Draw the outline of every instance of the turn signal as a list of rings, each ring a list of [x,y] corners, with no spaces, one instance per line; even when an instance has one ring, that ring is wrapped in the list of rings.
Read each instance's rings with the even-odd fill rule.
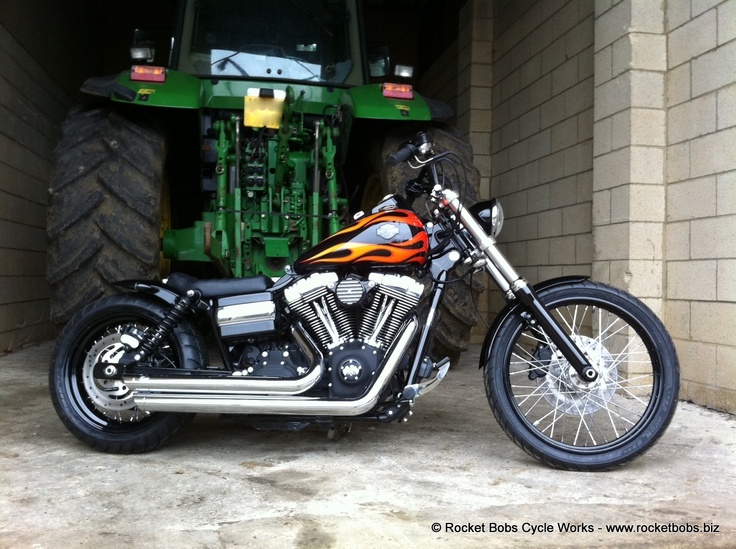
[[[166,69],[163,67],[155,66],[133,65],[131,68],[131,73],[130,78],[132,81],[151,82],[156,82],[163,83],[166,79]]]

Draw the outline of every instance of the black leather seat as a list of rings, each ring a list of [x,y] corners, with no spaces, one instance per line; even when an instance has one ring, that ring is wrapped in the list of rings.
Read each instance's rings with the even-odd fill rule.
[[[274,285],[272,279],[264,275],[258,275],[250,277],[227,279],[199,279],[183,273],[173,273],[168,277],[167,285],[173,288],[183,294],[190,290],[194,290],[199,292],[203,298],[210,298],[263,292]]]

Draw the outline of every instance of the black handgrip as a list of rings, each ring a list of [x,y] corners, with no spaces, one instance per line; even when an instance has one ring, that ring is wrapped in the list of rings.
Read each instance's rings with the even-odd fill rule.
[[[413,143],[407,142],[402,145],[397,151],[388,156],[387,162],[389,166],[393,166],[398,164],[404,162],[413,156],[417,154],[417,149]]]

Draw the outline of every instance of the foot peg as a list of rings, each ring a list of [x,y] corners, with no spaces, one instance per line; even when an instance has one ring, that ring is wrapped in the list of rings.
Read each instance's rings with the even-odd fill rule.
[[[439,382],[444,378],[450,366],[450,361],[448,357],[445,357],[434,365],[433,370],[437,370],[435,377],[421,382],[406,386],[402,392],[402,398],[409,400],[412,400],[429,392],[436,387]]]

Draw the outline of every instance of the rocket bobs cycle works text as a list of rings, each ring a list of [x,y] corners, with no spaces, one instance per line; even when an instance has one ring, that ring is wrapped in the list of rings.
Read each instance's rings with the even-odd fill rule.
[[[434,522],[431,527],[433,532],[440,533],[526,533],[531,535],[555,533],[579,533],[579,534],[600,532],[615,533],[661,533],[666,534],[689,533],[718,533],[720,529],[719,525],[711,522],[701,523],[664,523],[642,524],[618,524],[596,525],[588,523],[572,523],[568,522],[546,523],[536,523],[525,522],[521,524],[498,523],[492,522],[472,523]]]

